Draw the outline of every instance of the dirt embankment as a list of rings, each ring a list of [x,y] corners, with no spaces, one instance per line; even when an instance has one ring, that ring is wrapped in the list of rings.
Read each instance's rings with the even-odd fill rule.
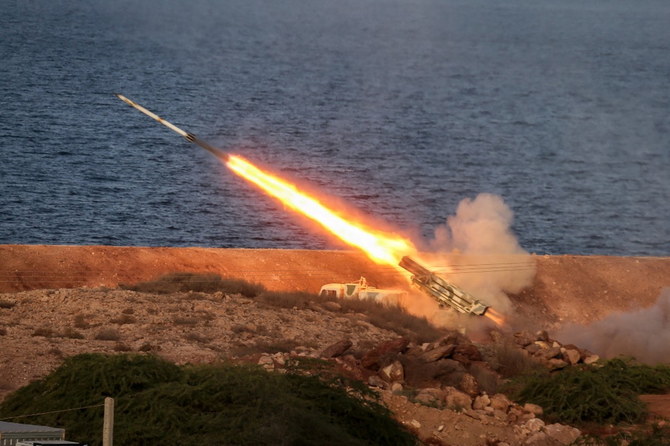
[[[403,286],[407,281],[393,268],[374,264],[359,252],[341,251],[229,249],[201,248],[163,248],[84,246],[0,245],[0,292],[85,287],[115,287],[121,283],[135,283],[154,279],[164,274],[175,272],[207,272],[261,283],[270,290],[303,291],[316,292],[324,283],[353,281],[364,275],[370,283],[383,287]],[[520,293],[510,297],[518,315],[541,325],[555,326],[567,321],[581,323],[597,320],[613,312],[628,311],[652,305],[664,287],[670,287],[670,257],[551,256],[533,256],[537,270],[533,285]]]

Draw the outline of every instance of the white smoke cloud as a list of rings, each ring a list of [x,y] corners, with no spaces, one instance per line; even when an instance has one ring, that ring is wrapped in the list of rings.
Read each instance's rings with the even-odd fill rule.
[[[611,358],[619,355],[632,356],[642,362],[650,364],[670,363],[670,288],[664,288],[654,306],[627,313],[614,313],[601,320],[586,326],[571,324],[562,328],[556,337],[565,343],[571,343],[592,351],[605,358]]]
[[[532,284],[535,273],[535,263],[533,257],[521,247],[511,228],[514,216],[513,212],[500,196],[482,192],[474,199],[463,199],[457,208],[456,215],[448,218],[446,224],[437,228],[431,246],[438,256],[431,258],[431,263],[438,261],[442,265],[446,265],[445,276],[475,296],[500,311],[510,313],[511,305],[506,293],[517,293]]]

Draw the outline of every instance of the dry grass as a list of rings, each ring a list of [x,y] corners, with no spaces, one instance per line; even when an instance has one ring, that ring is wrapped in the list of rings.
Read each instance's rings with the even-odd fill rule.
[[[109,341],[119,341],[121,336],[118,330],[111,328],[103,328],[95,335],[94,339],[98,340]]]
[[[209,293],[222,292],[228,294],[239,294],[246,297],[255,297],[265,290],[261,284],[253,283],[240,279],[222,278],[218,275],[209,273],[171,273],[173,274],[164,275],[153,281],[140,283],[133,285],[124,284],[120,285],[121,288],[146,293],[169,294],[192,291],[194,292]]]
[[[91,326],[86,319],[86,316],[83,314],[76,314],[74,318],[74,325],[76,328],[83,329],[87,329]]]
[[[197,333],[188,333],[184,335],[184,339],[188,341],[195,342],[199,344],[207,344],[211,342],[212,340],[211,338]]]
[[[270,341],[256,341],[255,343],[248,345],[239,345],[232,349],[233,356],[241,357],[254,355],[261,353],[266,353],[270,354],[282,352],[290,352],[294,350],[298,347],[317,348],[318,344],[308,341],[300,342],[290,339],[275,339]]]
[[[173,323],[177,325],[187,325],[191,326],[199,324],[198,323],[198,319],[193,317],[177,317],[173,318]]]
[[[40,327],[36,329],[35,329],[31,336],[40,337],[45,337],[50,338],[55,336],[56,334],[53,329],[45,327]]]
[[[121,342],[117,342],[114,347],[114,351],[121,352],[127,352],[132,351],[132,348],[126,344]]]
[[[137,322],[137,319],[133,316],[129,314],[122,314],[120,317],[116,318],[110,320],[110,322],[121,325],[126,324],[133,324]]]
[[[380,328],[389,330],[411,339],[419,343],[428,342],[440,337],[444,333],[424,318],[411,315],[402,308],[396,305],[392,305],[370,300],[327,298],[313,294],[301,292],[264,292],[256,299],[266,304],[283,308],[296,308],[300,309],[309,308],[311,303],[321,304],[331,301],[339,304],[341,313],[362,313],[368,317],[368,322]]]
[[[73,339],[84,339],[85,337],[83,334],[74,329],[70,327],[66,327],[58,336],[61,337]]]
[[[510,341],[502,341],[480,349],[492,368],[502,375],[505,378],[509,378],[532,373],[538,371],[543,371],[546,369],[535,360],[524,350],[520,348]]]
[[[13,308],[16,304],[16,302],[11,301],[3,299],[0,299],[0,309],[9,309]]]

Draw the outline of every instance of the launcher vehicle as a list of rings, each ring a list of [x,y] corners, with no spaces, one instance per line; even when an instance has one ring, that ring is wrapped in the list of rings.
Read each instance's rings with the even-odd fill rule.
[[[440,305],[447,305],[462,313],[484,316],[489,307],[468,293],[429,270],[414,260],[407,256],[401,259],[399,266],[412,273],[411,282],[425,293],[437,300]]]

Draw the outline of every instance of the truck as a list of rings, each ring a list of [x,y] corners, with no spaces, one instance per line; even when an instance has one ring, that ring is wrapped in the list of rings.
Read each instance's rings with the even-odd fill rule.
[[[381,289],[368,285],[367,280],[362,276],[357,282],[345,283],[331,283],[323,285],[320,290],[319,295],[323,297],[331,297],[353,299],[367,299],[390,304],[397,304],[400,298],[407,293],[403,292],[405,291],[392,289]]]

